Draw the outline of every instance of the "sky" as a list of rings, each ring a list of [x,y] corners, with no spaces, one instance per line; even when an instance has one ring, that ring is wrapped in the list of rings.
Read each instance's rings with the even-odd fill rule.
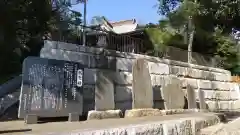
[[[131,19],[135,19],[137,20],[139,24],[145,24],[150,22],[155,23],[157,23],[160,18],[161,20],[161,16],[157,14],[157,8],[153,6],[157,5],[157,0],[88,0],[87,7],[87,22],[90,23],[92,17],[95,16],[104,16],[110,21],[117,21]],[[71,8],[73,9],[82,13],[83,13],[83,4],[77,4],[79,5],[75,5]]]

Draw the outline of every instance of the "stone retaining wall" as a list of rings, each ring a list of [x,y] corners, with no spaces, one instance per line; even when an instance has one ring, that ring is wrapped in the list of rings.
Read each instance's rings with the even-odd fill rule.
[[[86,66],[84,70],[84,111],[86,112],[97,108],[98,110],[115,109],[120,109],[122,110],[131,109],[132,101],[132,67],[134,59],[142,57],[148,61],[149,70],[151,75],[152,83],[154,94],[154,108],[164,109],[163,105],[163,101],[161,97],[160,87],[166,83],[167,83],[169,78],[176,76],[181,80],[183,90],[186,91],[186,86],[190,85],[197,91],[200,89],[204,91],[207,105],[212,110],[223,110],[234,109],[233,106],[234,102],[239,98],[239,89],[237,84],[231,82],[231,74],[229,71],[221,69],[189,64],[182,62],[163,59],[138,54],[117,52],[118,51],[112,51],[99,48],[94,48],[79,46],[69,43],[45,41],[44,48],[42,48],[40,56],[45,58],[74,61],[79,62]]]

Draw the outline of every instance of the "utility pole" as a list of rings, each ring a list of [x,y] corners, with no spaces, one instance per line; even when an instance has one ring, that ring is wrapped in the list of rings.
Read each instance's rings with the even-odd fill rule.
[[[188,25],[191,31],[190,34],[188,42],[188,64],[191,64],[192,62],[192,50],[193,42],[195,31],[195,27],[193,23],[193,16],[189,16],[188,21]],[[198,1],[196,0],[194,0],[194,2],[196,5]],[[187,0],[184,1],[187,2]]]
[[[192,22],[192,16],[190,16],[188,21],[188,25],[191,31],[190,34],[188,42],[188,64],[191,64],[192,62],[192,48],[194,35],[195,31],[194,26]]]
[[[87,23],[86,21],[87,9],[87,0],[84,0],[84,19],[83,24],[84,22],[82,30],[83,34],[83,46],[87,45],[86,44],[86,29],[85,31]]]

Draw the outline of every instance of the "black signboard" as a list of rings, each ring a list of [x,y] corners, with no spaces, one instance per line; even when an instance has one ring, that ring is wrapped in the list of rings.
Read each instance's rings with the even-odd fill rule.
[[[79,63],[67,61],[50,59],[35,57],[29,57],[24,60],[23,67],[23,72],[21,92],[20,96],[19,115],[18,113],[19,118],[25,118],[27,114],[32,114],[36,115],[40,117],[53,117],[68,116],[69,113],[77,113],[82,114],[83,106],[83,98],[82,94],[83,82],[83,66]]]

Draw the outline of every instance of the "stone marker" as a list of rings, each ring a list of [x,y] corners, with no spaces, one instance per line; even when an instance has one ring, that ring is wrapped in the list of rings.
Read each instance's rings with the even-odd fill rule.
[[[201,110],[204,110],[208,108],[206,108],[205,95],[203,90],[199,89],[198,91],[199,101],[199,105]]]
[[[33,123],[32,121],[36,120],[36,117],[58,117],[67,116],[71,113],[76,113],[81,116],[83,108],[83,99],[82,95],[83,83],[83,66],[79,63],[67,61],[48,59],[36,57],[29,57],[24,60],[23,66],[22,87],[21,86],[20,101],[18,116],[20,118],[26,118],[27,116],[28,123]]]
[[[187,95],[188,105],[188,109],[192,109],[197,108],[196,101],[195,91],[193,87],[191,85],[187,85]]]
[[[165,109],[183,109],[184,107],[185,102],[184,97],[185,95],[182,89],[180,84],[180,80],[176,77],[173,77],[169,76],[167,80],[168,80],[167,84],[163,85],[161,92],[162,94],[163,100],[164,98],[164,103]]]
[[[112,78],[112,72],[108,71],[101,70],[97,70],[96,75],[95,95],[95,110],[98,111],[113,110],[115,109],[114,94],[114,86]]]
[[[153,106],[153,92],[152,88],[151,79],[149,72],[148,65],[147,61],[146,61],[142,58],[138,59],[136,59],[133,65],[133,71],[132,69],[133,75],[133,81],[132,86],[133,88],[132,93],[133,91],[132,98],[133,102],[132,103],[132,108],[136,109],[139,108],[152,108]]]

